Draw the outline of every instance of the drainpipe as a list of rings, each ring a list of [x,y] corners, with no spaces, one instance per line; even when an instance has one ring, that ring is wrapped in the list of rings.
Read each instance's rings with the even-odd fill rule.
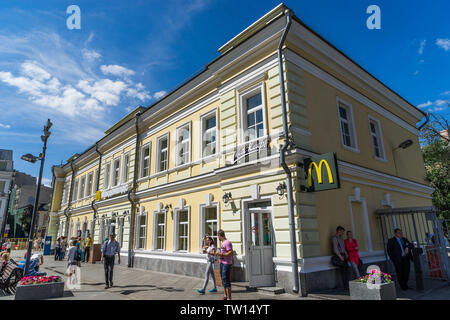
[[[421,124],[417,130],[420,132],[421,129],[429,122],[430,116],[428,112],[425,114],[426,119],[424,123],[422,125]]]
[[[277,50],[280,80],[281,100],[283,119],[284,143],[280,151],[280,163],[286,174],[287,197],[288,203],[289,223],[291,250],[291,258],[293,281],[293,293],[299,293],[299,281],[298,264],[296,242],[294,208],[293,198],[292,179],[291,171],[285,160],[285,154],[288,148],[294,144],[289,136],[285,92],[285,87],[283,63],[283,54],[282,49],[291,25],[293,12],[288,8],[284,13],[287,19],[287,23],[283,33]],[[302,292],[302,296],[306,296],[306,292]]]
[[[98,149],[98,142],[96,142],[95,146],[95,150],[99,156],[99,162],[97,178],[96,184],[95,197],[96,195],[96,194],[99,189],[99,185],[101,170],[102,155],[103,155]],[[91,203],[91,207],[94,213],[92,221],[93,221],[92,226],[93,224],[93,227],[91,231],[91,238],[94,239],[95,229],[95,223],[97,216],[97,210],[95,206],[96,199],[94,197],[94,199]],[[102,243],[102,240],[104,239],[100,239],[100,243]]]
[[[138,123],[140,114],[141,116],[141,111],[138,111],[135,115],[136,140],[135,147],[135,155],[133,177],[133,183],[132,187],[128,192],[127,196],[129,201],[131,205],[129,220],[130,229],[129,233],[128,250],[128,267],[133,267],[134,261],[133,241],[134,237],[134,231],[135,209],[136,205],[134,201],[131,197],[131,193],[134,193],[137,185],[136,181],[137,177],[138,167],[137,169],[138,161],[138,154],[139,134],[139,130]]]
[[[64,213],[65,217],[66,217],[65,232],[64,232],[66,237],[68,237],[69,219],[70,216],[69,215],[67,212],[71,209],[71,205],[73,197],[73,189],[75,178],[75,173],[73,165],[73,158],[70,162],[70,164],[72,172],[71,184],[69,198],[68,204],[63,213]]]

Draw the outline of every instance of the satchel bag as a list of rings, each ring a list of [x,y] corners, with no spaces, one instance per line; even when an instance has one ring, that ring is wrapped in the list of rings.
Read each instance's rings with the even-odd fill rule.
[[[331,264],[338,267],[344,267],[345,265],[345,259],[343,262],[335,253],[333,256],[332,254],[331,260]]]

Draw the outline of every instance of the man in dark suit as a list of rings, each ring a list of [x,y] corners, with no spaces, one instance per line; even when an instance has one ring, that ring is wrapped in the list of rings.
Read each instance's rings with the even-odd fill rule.
[[[387,251],[390,258],[394,265],[399,283],[401,288],[404,290],[410,289],[407,285],[409,277],[410,271],[410,261],[412,258],[411,252],[414,247],[407,239],[403,237],[402,230],[397,228],[394,231],[394,237],[388,240],[387,247]]]

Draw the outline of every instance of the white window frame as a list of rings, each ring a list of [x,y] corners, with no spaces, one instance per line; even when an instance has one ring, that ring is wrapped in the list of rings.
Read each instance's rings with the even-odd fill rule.
[[[265,86],[264,82],[261,82],[256,85],[250,88],[239,93],[239,105],[240,127],[240,143],[242,144],[260,139],[268,134],[268,127],[266,111],[266,103]],[[247,121],[248,113],[246,102],[246,99],[254,95],[259,92],[261,95],[261,106],[252,110],[254,111],[262,109],[263,123],[263,132],[262,136],[252,140],[251,141],[248,135],[248,125]]]
[[[112,163],[111,161],[107,161],[109,162],[105,163],[104,174],[104,189],[108,189],[111,183],[111,173]]]
[[[130,180],[129,173],[130,156],[130,152],[127,152],[122,155],[122,159],[121,161],[122,165],[121,176],[120,178],[121,184],[128,182]],[[125,161],[126,157],[128,157],[128,161],[127,162]]]
[[[78,198],[79,188],[79,178],[76,178],[74,182],[73,188],[72,192],[73,190],[72,199],[73,201],[77,201],[78,200],[77,196]]]
[[[147,229],[147,212],[145,211],[144,210],[142,214],[137,214],[136,216],[136,220],[135,239],[135,249],[140,249],[145,250],[146,243]],[[141,221],[140,221],[142,217],[145,217],[145,224],[143,228],[144,229],[144,233],[143,237],[141,236],[140,232],[142,228]],[[144,239],[144,245],[143,247],[139,246],[141,238],[145,238]]]
[[[156,157],[157,159],[155,167],[155,172],[159,173],[168,171],[169,167],[169,159],[170,141],[170,137],[169,133],[165,133],[167,134],[162,135],[157,138],[157,152]],[[167,139],[167,145],[166,149],[167,155],[166,159],[167,163],[166,168],[165,170],[160,170],[161,153],[160,142],[160,141],[165,138]]]
[[[145,178],[150,176],[151,160],[151,142],[150,142],[143,145],[140,150],[140,167],[139,174],[140,178]],[[144,176],[143,174],[145,173],[143,171],[144,167],[144,156],[143,158],[145,148],[149,147],[148,164],[148,175]]]
[[[64,186],[63,196],[62,199],[62,203],[65,204],[68,202],[69,191],[70,185],[70,181],[65,181]]]
[[[99,168],[97,168],[96,167],[94,176],[93,185],[92,194],[95,194],[98,189],[97,181],[98,179],[99,172]]]
[[[92,194],[93,178],[93,172],[91,172],[87,174],[86,182],[85,197],[87,197],[91,195]]]
[[[211,202],[210,205],[202,204],[200,204],[199,209],[199,252],[203,254],[202,241],[203,236],[205,233],[205,223],[206,225],[205,213],[206,209],[213,208],[217,209],[216,210],[217,216],[215,222],[216,220],[217,226],[217,230],[219,230],[219,202]],[[215,243],[216,249],[218,245],[217,241],[216,240]]]
[[[173,220],[174,224],[173,245],[173,251],[182,252],[189,252],[190,250],[190,238],[191,234],[190,230],[191,218],[191,213],[190,206],[184,206],[183,208],[179,207],[174,209],[174,218]],[[187,249],[185,250],[180,250],[178,246],[179,246],[178,242],[179,238],[179,212],[181,211],[187,211],[188,215],[187,228]]]
[[[86,175],[84,175],[80,178],[79,182],[80,181],[78,193],[79,194],[78,197],[79,200],[83,199],[84,197],[86,185]]]
[[[124,224],[125,218],[123,217],[118,217],[118,240],[121,248],[123,246],[123,242]]]
[[[200,144],[199,152],[200,150],[199,159],[204,159],[208,158],[213,157],[218,154],[219,150],[218,149],[219,145],[218,136],[218,115],[217,108],[215,109],[210,111],[206,113],[200,117],[200,141],[199,146]],[[204,156],[204,147],[205,149],[204,141],[204,137],[206,132],[205,127],[206,129],[206,120],[207,120],[212,117],[215,117],[216,121],[215,131],[216,141],[215,153],[211,154],[207,156]],[[210,130],[212,129],[207,129]]]
[[[112,176],[111,183],[112,187],[116,187],[116,186],[120,185],[121,181],[121,158],[120,156],[115,158],[112,161]],[[115,165],[118,161],[118,165],[117,170],[118,170],[117,175],[117,181],[115,181],[116,175],[116,170]]]
[[[381,161],[386,161],[386,156],[383,139],[381,125],[380,121],[374,117],[370,115],[368,115],[369,132],[371,140],[372,150],[374,158]],[[375,147],[373,143],[373,136],[375,136],[379,144],[379,147],[381,155],[380,157],[376,156],[375,149]],[[374,122],[375,126],[376,133],[374,134],[371,130],[370,126],[371,122]]]
[[[165,250],[166,237],[167,233],[167,219],[166,221],[167,215],[167,210],[162,209],[164,210],[158,211],[154,211],[153,216],[153,228],[152,250],[163,251]],[[158,232],[157,215],[159,214],[163,214],[164,216],[164,234],[162,238],[163,238],[163,248],[156,248],[157,246],[159,235],[158,237]]]
[[[192,160],[191,159],[192,152],[191,151],[192,147],[191,146],[192,137],[191,122],[188,122],[178,127],[176,130],[175,157],[175,167],[185,166],[186,165],[190,164]],[[180,160],[179,153],[180,143],[178,142],[181,130],[185,128],[188,127],[189,133],[189,137],[187,141],[187,143],[189,147],[187,161],[188,162],[180,164]]]
[[[341,145],[345,148],[354,152],[360,153],[359,152],[356,131],[352,105],[348,102],[338,97],[336,99],[338,118],[339,123],[340,137]],[[344,144],[343,137],[343,133],[341,123],[341,121],[347,122],[349,128],[350,138],[352,146],[348,146]],[[349,119],[342,119],[340,115],[339,108],[342,107],[347,110],[347,115]]]

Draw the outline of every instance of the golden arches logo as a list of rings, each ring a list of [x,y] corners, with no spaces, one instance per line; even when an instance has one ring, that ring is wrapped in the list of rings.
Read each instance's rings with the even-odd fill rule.
[[[330,184],[333,184],[334,182],[333,176],[329,165],[327,161],[323,159],[319,162],[318,166],[314,161],[309,164],[308,173],[308,186],[311,187],[312,185],[312,169],[313,165],[316,170],[317,177],[318,179],[318,183],[321,184],[323,183],[322,174],[322,167],[325,163],[325,166],[327,171],[328,179]]]

